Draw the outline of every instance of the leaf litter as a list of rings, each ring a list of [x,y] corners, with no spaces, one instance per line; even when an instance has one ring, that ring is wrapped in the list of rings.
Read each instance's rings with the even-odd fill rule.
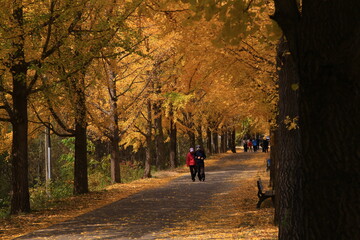
[[[241,164],[257,168],[255,174],[244,174],[243,178],[233,179],[236,187],[227,192],[213,195],[209,205],[191,213],[188,217],[180,216],[175,225],[170,228],[165,227],[161,233],[154,233],[157,239],[245,239],[264,240],[277,239],[278,229],[273,223],[274,210],[271,201],[267,200],[262,204],[261,209],[256,209],[256,204],[258,200],[257,193],[256,181],[260,176],[264,182],[269,182],[269,173],[265,171],[265,159],[269,155],[261,153],[243,153],[249,156]],[[14,238],[32,232],[36,230],[45,228],[57,223],[62,222],[124,198],[141,191],[159,187],[180,176],[188,173],[186,166],[172,171],[162,171],[155,174],[154,178],[137,180],[133,182],[124,184],[115,184],[106,188],[106,190],[72,197],[59,201],[51,208],[26,214],[8,217],[4,219],[0,219],[0,238],[5,240]],[[216,166],[223,156],[229,155],[229,153],[214,156],[207,161],[207,166]],[[234,160],[232,161],[227,161],[226,164],[240,164]]]

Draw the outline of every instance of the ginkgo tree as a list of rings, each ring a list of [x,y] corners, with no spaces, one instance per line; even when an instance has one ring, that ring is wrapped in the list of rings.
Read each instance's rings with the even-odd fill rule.
[[[30,211],[28,184],[28,101],[31,94],[40,90],[39,85],[39,80],[43,74],[50,57],[54,55],[70,36],[70,33],[74,31],[79,18],[74,17],[77,8],[76,2],[69,2],[62,4],[56,1],[44,2],[33,4],[28,1],[17,0],[10,2],[6,1],[2,2],[1,17],[4,21],[5,25],[1,28],[1,66],[3,70],[1,76],[1,87],[0,85],[2,103],[1,108],[3,114],[1,120],[8,121],[12,124],[12,148],[11,152],[12,172],[12,183],[13,187],[11,205],[11,213],[27,212]],[[54,29],[61,26],[62,31],[55,32]]]
[[[102,50],[107,47],[118,32],[124,20],[123,16],[129,14],[133,9],[126,9],[122,12],[111,2],[96,3],[92,4],[84,2],[82,8],[78,8],[74,15],[79,19],[69,39],[58,50],[56,55],[51,58],[53,65],[48,70],[46,78],[43,82],[45,90],[44,95],[50,113],[57,124],[65,134],[60,135],[75,136],[75,153],[74,176],[74,193],[79,194],[88,192],[87,167],[87,127],[88,123],[87,116],[86,89],[91,76],[88,74],[88,70],[95,58],[100,58]],[[60,131],[52,127],[53,125],[47,124],[55,133]],[[63,106],[68,101],[69,101],[64,112]],[[90,14],[90,19],[86,16]]]

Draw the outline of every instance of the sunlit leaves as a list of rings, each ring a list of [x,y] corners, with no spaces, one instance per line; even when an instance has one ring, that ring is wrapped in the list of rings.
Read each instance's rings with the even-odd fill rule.
[[[285,125],[288,130],[295,130],[299,128],[299,124],[298,123],[299,117],[297,117],[291,118],[290,116],[286,116],[286,117],[283,122],[284,122]]]

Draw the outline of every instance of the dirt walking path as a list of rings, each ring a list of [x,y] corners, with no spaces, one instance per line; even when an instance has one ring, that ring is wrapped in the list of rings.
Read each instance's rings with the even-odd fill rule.
[[[167,184],[157,188],[145,190],[95,210],[66,221],[18,238],[19,239],[133,239],[276,239],[277,229],[271,224],[273,211],[269,202],[265,202],[260,210],[255,208],[257,200],[256,193],[256,179],[261,176],[265,180],[268,174],[264,170],[266,154],[260,153],[239,153],[237,154],[228,154],[216,162],[207,164],[212,166],[206,167],[206,182],[192,182],[188,174],[178,177]]]

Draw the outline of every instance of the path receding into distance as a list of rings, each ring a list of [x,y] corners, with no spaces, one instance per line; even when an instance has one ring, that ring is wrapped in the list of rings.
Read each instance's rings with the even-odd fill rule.
[[[211,198],[214,194],[219,194],[228,192],[235,186],[234,179],[251,177],[256,175],[258,167],[252,166],[248,166],[241,164],[243,160],[250,158],[253,155],[239,153],[235,154],[229,154],[219,160],[216,166],[206,168],[206,182],[191,182],[190,173],[175,179],[167,184],[158,188],[142,191],[131,196],[64,222],[53,225],[49,227],[18,238],[16,239],[55,239],[59,240],[86,239],[155,239],[160,235],[162,230],[166,228],[171,228],[179,219],[183,220],[192,216],[191,211],[197,210],[210,204]],[[239,164],[226,164],[227,161],[235,162]]]

